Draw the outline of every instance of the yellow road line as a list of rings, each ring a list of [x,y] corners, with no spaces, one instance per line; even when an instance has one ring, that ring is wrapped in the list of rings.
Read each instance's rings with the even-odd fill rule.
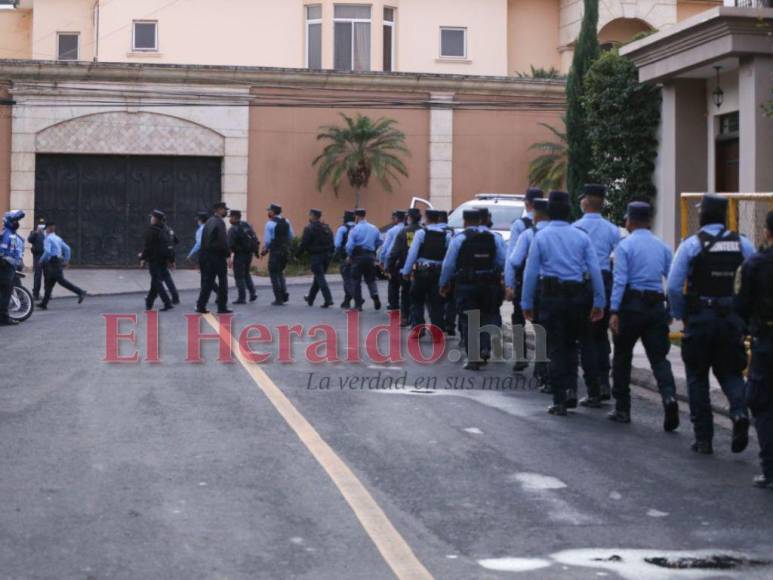
[[[248,361],[242,354],[232,336],[232,344],[236,345],[234,355],[256,384],[330,477],[387,563],[399,579],[431,579],[432,577],[368,491],[346,464],[321,437],[313,427],[269,377],[259,366]],[[213,329],[219,332],[219,323],[212,314],[202,316]]]

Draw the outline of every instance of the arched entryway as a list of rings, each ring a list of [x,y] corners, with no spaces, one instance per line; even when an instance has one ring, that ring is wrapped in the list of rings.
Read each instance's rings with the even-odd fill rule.
[[[598,34],[599,43],[603,49],[607,50],[618,47],[631,41],[638,35],[652,31],[654,29],[646,22],[637,18],[617,18],[609,22],[602,27]]]

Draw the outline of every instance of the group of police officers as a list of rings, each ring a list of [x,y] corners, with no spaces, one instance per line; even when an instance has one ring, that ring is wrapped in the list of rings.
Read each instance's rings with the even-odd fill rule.
[[[730,404],[733,453],[740,453],[748,446],[749,410],[754,414],[763,473],[754,480],[757,486],[773,489],[773,211],[766,216],[767,248],[756,254],[749,240],[726,228],[728,199],[707,193],[700,204],[700,230],[682,243],[676,254],[650,231],[653,209],[647,202],[630,202],[625,218],[626,236],[602,215],[607,190],[600,185],[586,185],[581,196],[582,219],[571,223],[572,207],[568,192],[529,189],[525,196],[526,213],[512,224],[510,242],[491,229],[491,216],[486,208],[463,210],[464,230],[456,233],[447,225],[448,213],[436,210],[396,210],[383,241],[379,228],[368,222],[365,208],[346,212],[334,236],[318,209],[312,209],[299,246],[293,251],[293,228],[276,203],[269,206],[262,250],[253,228],[231,209],[229,231],[223,222],[229,211],[223,202],[199,216],[196,243],[189,255],[201,269],[201,290],[195,310],[204,314],[212,291],[217,293],[217,313],[229,313],[227,269],[232,266],[238,291],[237,305],[257,298],[250,270],[253,257],[267,256],[275,307],[289,302],[284,272],[292,252],[309,253],[314,282],[304,299],[310,307],[321,292],[325,309],[334,304],[325,275],[333,258],[340,259],[344,293],[341,309],[364,309],[363,281],[376,310],[381,308],[377,279],[388,277],[388,310],[399,312],[401,326],[410,327],[412,338],[454,336],[458,325],[460,345],[468,355],[463,368],[474,371],[483,368],[492,356],[491,334],[478,329],[502,326],[501,307],[505,299],[513,302],[513,328],[523,328],[527,320],[544,331],[547,359],[535,361],[534,375],[553,399],[549,414],[563,416],[578,405],[597,409],[614,396],[614,408],[607,417],[616,423],[631,423],[631,368],[634,346],[641,339],[662,397],[665,432],[679,427],[679,407],[669,358],[672,319],[683,320],[682,355],[686,370],[690,413],[695,436],[691,449],[699,454],[713,454],[713,420],[709,392],[709,371],[715,374]],[[164,286],[173,285],[168,270],[174,259],[174,233],[169,230],[163,212],[155,210],[139,258],[148,264],[152,282],[145,306],[150,309],[159,295],[167,311],[178,298],[167,294]],[[0,324],[12,324],[8,316],[9,297],[23,250],[23,241],[15,232],[24,213],[8,212],[0,242]],[[51,231],[45,237],[45,261],[67,261],[69,248]],[[578,401],[578,367],[582,369],[588,395]],[[752,355],[748,381],[744,376],[748,360],[745,339],[752,336]],[[522,354],[512,370],[522,373],[530,364]],[[469,332],[471,317],[478,317],[474,332]],[[52,268],[51,285],[61,280]],[[47,280],[44,306],[51,296]],[[73,288],[81,301],[86,292]]]

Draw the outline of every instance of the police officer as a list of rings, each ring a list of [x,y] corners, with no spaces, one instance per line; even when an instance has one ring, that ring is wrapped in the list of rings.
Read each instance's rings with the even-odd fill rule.
[[[728,200],[716,195],[706,194],[700,205],[700,228],[698,233],[686,239],[677,251],[668,280],[668,291],[672,316],[685,322],[685,333],[682,344],[682,356],[686,370],[690,410],[696,440],[691,447],[696,453],[713,454],[713,421],[709,390],[709,371],[713,370],[730,404],[730,413],[733,423],[732,452],[741,453],[747,447],[749,422],[744,393],[745,389],[743,374],[747,361],[744,343],[744,323],[734,309],[734,276],[744,260],[755,252],[752,243],[726,227]]]
[[[355,216],[353,211],[345,211],[343,218],[343,224],[337,229],[334,241],[336,256],[340,263],[340,271],[342,279],[345,296],[343,301],[340,306],[343,310],[350,308],[354,293],[351,263],[347,260],[346,247],[351,230],[355,227]]]
[[[526,232],[534,230],[535,222],[534,216],[535,210],[535,201],[544,198],[544,192],[539,188],[529,188],[526,193],[524,201],[525,207],[525,213],[513,222],[511,228],[507,254],[509,259],[514,253],[521,235]],[[525,263],[525,253],[519,267],[514,271],[516,275],[513,281],[514,285],[511,300],[513,304],[513,312],[511,316],[511,322],[514,329],[517,325],[524,326],[525,322],[520,304],[522,285],[523,264]],[[516,361],[513,371],[519,372],[526,369],[529,364],[525,361]],[[506,272],[511,269],[507,267]]]
[[[202,273],[202,286],[197,302],[196,312],[204,314],[209,312],[206,307],[212,293],[216,287],[217,296],[216,301],[218,314],[227,314],[232,312],[228,307],[228,283],[227,274],[230,251],[228,245],[228,239],[224,219],[229,210],[225,203],[219,202],[213,206],[213,215],[209,217],[202,231],[201,240],[201,249],[199,253],[199,262]]]
[[[3,223],[3,229],[0,235],[0,326],[11,326],[18,323],[9,317],[9,307],[17,272],[22,266],[24,246],[24,240],[17,233],[20,221],[26,216],[22,210],[8,211],[4,216]]]
[[[767,214],[766,223],[766,233],[767,247],[745,262],[738,277],[736,287],[736,303],[737,311],[749,325],[752,337],[752,355],[748,386],[748,405],[752,412],[760,446],[761,475],[755,477],[754,482],[758,487],[773,489],[773,211]]]
[[[413,326],[425,325],[424,311],[426,306],[429,312],[430,322],[442,332],[444,331],[445,321],[442,299],[439,293],[440,272],[451,237],[444,225],[439,223],[440,211],[430,209],[425,212],[427,226],[417,231],[400,275],[404,278],[411,279],[411,303],[412,307],[411,322]]]
[[[455,336],[456,332],[456,306],[453,279],[450,283],[447,296],[442,297],[444,312],[444,329],[446,336],[451,337]],[[455,234],[454,230],[448,223],[449,216],[447,211],[441,209],[439,221],[443,226],[445,230],[452,239]]]
[[[33,300],[40,300],[40,292],[42,284],[43,267],[40,263],[40,259],[44,252],[45,228],[45,222],[41,219],[38,227],[29,233],[27,240],[31,246],[31,250],[33,258]]]
[[[535,198],[532,203],[533,209],[531,219],[532,225],[520,235],[512,252],[508,257],[505,269],[505,283],[508,300],[518,307],[518,311],[521,312],[523,273],[531,244],[537,232],[541,231],[550,223],[548,211],[548,200],[541,198]],[[545,362],[538,362],[535,366],[535,376],[543,386],[547,385],[547,368]],[[528,367],[528,361],[517,360],[513,368],[513,372],[521,372]],[[535,304],[534,312],[535,323],[539,323],[538,309]],[[520,318],[517,324],[524,325],[526,320]]]
[[[78,296],[78,304],[81,304],[87,295],[87,292],[71,283],[65,279],[63,271],[70,261],[71,255],[71,249],[56,233],[56,224],[52,221],[46,221],[46,235],[44,243],[44,253],[40,260],[44,267],[44,296],[42,301],[37,307],[46,311],[54,286],[58,284]]]
[[[248,292],[250,302],[257,300],[257,294],[252,277],[251,268],[253,257],[258,255],[260,247],[259,239],[250,224],[242,219],[242,213],[238,210],[231,210],[229,216],[230,227],[228,231],[228,240],[229,248],[232,254],[232,260],[231,264],[238,293],[237,299],[234,304],[246,305]]]
[[[363,278],[367,285],[376,311],[381,307],[376,280],[376,252],[381,244],[380,231],[366,220],[366,209],[358,208],[355,212],[356,225],[351,231],[346,244],[347,259],[352,267],[354,310],[362,311],[364,302],[362,291],[362,284]]]
[[[324,301],[321,307],[328,308],[333,305],[333,299],[325,275],[332,259],[334,244],[333,234],[328,225],[321,221],[322,213],[320,209],[311,209],[309,213],[309,223],[304,230],[298,253],[308,252],[310,256],[310,265],[314,278],[309,294],[303,298],[309,306],[313,306],[317,293],[321,291]]]
[[[164,271],[167,270],[170,259],[170,250],[167,238],[164,232],[165,220],[165,214],[159,210],[153,210],[150,217],[150,224],[145,233],[143,250],[139,255],[140,262],[143,267],[147,263],[151,279],[150,289],[146,297],[146,310],[152,310],[156,297],[160,297],[164,305],[161,311],[167,311],[173,308],[172,301],[164,286]]]
[[[467,360],[464,366],[466,370],[478,370],[490,359],[491,347],[491,337],[486,331],[478,337],[471,337],[469,330],[469,315],[473,310],[480,313],[480,326],[496,326],[498,305],[496,293],[491,291],[501,287],[501,276],[504,266],[506,249],[502,239],[481,226],[481,212],[473,209],[463,211],[465,231],[452,239],[442,266],[440,281],[440,292],[443,297],[448,295],[452,278],[455,283],[455,293],[459,315],[460,341],[467,354]],[[479,349],[475,349],[470,340],[480,338]]]
[[[670,350],[669,327],[670,318],[665,303],[663,284],[668,275],[672,260],[672,250],[650,231],[652,208],[648,203],[634,202],[627,205],[626,226],[631,235],[617,245],[614,272],[614,283],[610,306],[611,314],[609,326],[614,336],[613,385],[616,409],[609,413],[609,420],[621,423],[629,423],[631,402],[630,391],[631,367],[634,347],[638,339],[642,341],[660,392],[664,408],[664,420],[663,427],[666,432],[674,431],[679,426],[679,414],[674,377],[667,356]]]
[[[577,379],[577,355],[578,343],[586,329],[589,319],[594,322],[602,319],[605,302],[603,281],[595,251],[587,234],[569,224],[571,209],[569,193],[554,191],[549,194],[549,215],[551,223],[536,236],[531,244],[525,268],[522,307],[526,319],[533,322],[535,300],[538,281],[540,285],[540,322],[545,329],[549,362],[549,379],[553,392],[553,404],[548,410],[552,415],[566,416],[568,407],[576,406],[576,400],[567,400],[567,393],[576,393]],[[586,274],[590,276],[591,289],[585,281]]]
[[[397,234],[387,259],[387,264],[390,271],[397,271],[400,281],[399,307],[401,318],[401,326],[406,327],[410,325],[411,303],[411,281],[399,274],[404,266],[417,232],[421,229],[421,211],[417,208],[410,208],[406,213],[406,224]]]
[[[397,235],[402,231],[405,226],[406,212],[402,210],[395,210],[392,214],[392,226],[387,230],[383,244],[379,251],[379,264],[388,276],[388,284],[387,311],[400,310],[400,300],[401,278],[399,268],[395,267],[388,267],[388,259]]]
[[[269,253],[268,269],[275,299],[272,305],[281,306],[289,301],[284,272],[289,260],[291,242],[294,236],[293,230],[289,220],[283,217],[281,206],[272,203],[267,209],[268,219],[264,231],[264,247],[261,253],[261,257]]]
[[[169,260],[162,274],[162,280],[168,291],[171,297],[172,304],[176,305],[180,303],[180,297],[172,276],[171,271],[176,268],[176,252],[175,248],[180,243],[174,231],[167,223],[166,217],[162,219],[163,229],[163,235],[169,250]]]
[[[596,184],[586,184],[579,199],[584,216],[573,224],[588,235],[596,252],[604,283],[607,305],[610,299],[612,287],[612,273],[611,256],[620,239],[620,231],[618,227],[602,217],[601,212],[604,206],[607,191],[604,186]],[[587,333],[581,341],[581,349],[584,378],[588,391],[588,396],[580,401],[580,405],[596,408],[600,406],[600,401],[610,399],[610,386],[609,382],[611,349],[609,339],[609,310],[605,309],[603,319],[590,325]]]

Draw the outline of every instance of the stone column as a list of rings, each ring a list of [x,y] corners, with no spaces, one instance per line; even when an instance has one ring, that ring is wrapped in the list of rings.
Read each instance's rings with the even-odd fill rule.
[[[658,191],[654,232],[672,247],[678,246],[681,236],[680,194],[686,192],[706,192],[709,167],[708,159],[705,84],[704,80],[689,80],[679,79],[663,85],[663,98],[661,112],[660,144],[655,178]]]
[[[740,169],[739,186],[742,193],[773,192],[773,120],[765,116],[763,106],[773,95],[773,56],[764,56],[761,55],[742,59],[739,74]]]
[[[452,106],[454,94],[431,94],[429,156],[430,169],[429,200],[435,208],[450,211],[453,207],[453,118],[454,112]]]

